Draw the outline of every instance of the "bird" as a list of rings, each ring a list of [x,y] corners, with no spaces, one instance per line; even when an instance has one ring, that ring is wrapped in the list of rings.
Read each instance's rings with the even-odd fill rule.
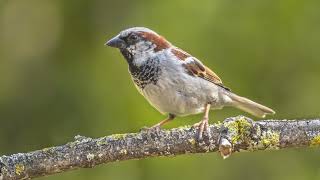
[[[234,93],[227,87],[222,82],[218,75],[212,70],[203,64],[200,60],[174,45],[153,30],[143,27],[134,27],[123,30],[104,44],[104,45],[119,49],[125,60],[127,60],[129,72],[137,89],[153,107],[168,117],[151,127],[149,129],[160,129],[163,125],[176,118],[196,114],[203,113],[202,119],[192,126],[198,129],[198,137],[200,141],[203,137],[204,132],[209,131],[208,124],[210,110],[214,110],[221,109],[226,106],[235,107],[257,117],[262,118],[269,114],[275,114],[275,111],[270,108],[238,95]]]

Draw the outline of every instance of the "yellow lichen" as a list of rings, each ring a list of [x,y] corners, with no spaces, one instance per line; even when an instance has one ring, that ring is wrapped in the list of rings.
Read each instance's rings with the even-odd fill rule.
[[[241,118],[240,119],[236,121],[238,125],[239,133],[242,134],[247,132],[252,126],[253,125],[249,123],[248,120],[247,120],[243,117]]]
[[[252,124],[247,121],[244,117],[239,117],[237,120],[233,121],[231,121],[225,124],[225,125],[228,129],[228,130],[233,136],[232,135],[231,140],[232,144],[238,143],[239,140],[244,140],[249,133],[250,129],[252,126]]]
[[[105,140],[100,140],[96,143],[99,145],[105,145],[109,143]]]
[[[121,149],[120,152],[120,154],[122,154],[126,155],[127,154],[127,150],[125,149]]]
[[[314,139],[313,137],[310,143],[310,146],[313,147],[320,146],[320,135],[317,135],[319,136],[315,136]]]
[[[219,121],[213,125],[216,125],[214,126],[220,127],[222,124],[223,123]]]
[[[188,142],[192,145],[195,145],[196,143],[195,139],[191,138],[189,140],[188,138]]]
[[[193,126],[191,125],[185,125],[179,128],[180,129],[189,129]]]
[[[236,121],[232,121],[225,123],[225,125],[228,129],[229,131],[233,132],[237,132],[238,131],[238,127]]]
[[[270,130],[266,130],[268,131],[264,131],[261,135],[261,139],[259,143],[258,144],[258,149],[277,149],[279,145],[280,137],[280,133],[276,131]]]
[[[232,144],[235,144],[239,141],[240,137],[241,136],[238,135],[234,136],[231,138]]]
[[[16,164],[15,167],[15,173],[18,175],[22,175],[20,174],[24,172],[23,171],[25,170],[25,168],[23,164]]]
[[[68,144],[70,148],[72,148],[76,146],[77,142],[69,142]]]
[[[113,139],[117,140],[125,138],[127,134],[115,134],[111,136]]]
[[[47,152],[51,150],[51,148],[43,148],[42,150],[43,152]]]

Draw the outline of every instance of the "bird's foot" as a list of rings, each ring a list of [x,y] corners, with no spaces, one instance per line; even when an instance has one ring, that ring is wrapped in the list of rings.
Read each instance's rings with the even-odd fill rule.
[[[153,132],[159,133],[161,130],[161,126],[174,119],[175,117],[175,115],[171,114],[169,114],[169,116],[167,118],[151,127],[144,127],[140,130],[142,131]]]
[[[198,138],[199,142],[201,139],[202,141],[203,135],[206,131],[209,135],[210,133],[210,131],[208,122],[208,118],[204,117],[200,122],[194,124],[193,126],[194,128],[198,128],[199,130]]]

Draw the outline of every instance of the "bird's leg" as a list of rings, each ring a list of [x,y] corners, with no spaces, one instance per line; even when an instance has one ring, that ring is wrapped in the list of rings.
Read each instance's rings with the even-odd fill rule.
[[[208,103],[205,105],[205,109],[203,119],[199,122],[193,125],[193,127],[198,127],[199,129],[199,134],[198,139],[201,140],[202,140],[202,138],[204,131],[207,131],[208,133],[208,127],[209,113],[211,105],[212,104]]]
[[[165,124],[170,121],[172,121],[175,117],[175,115],[171,114],[169,114],[167,118],[156,124],[149,128],[149,129],[153,129],[160,130],[161,126]]]

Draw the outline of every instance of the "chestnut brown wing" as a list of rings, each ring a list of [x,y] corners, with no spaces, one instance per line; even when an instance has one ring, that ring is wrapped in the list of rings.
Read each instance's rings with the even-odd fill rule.
[[[221,79],[219,78],[217,74],[216,74],[210,69],[204,65],[198,60],[195,58],[190,59],[192,60],[188,59],[189,60],[185,62],[184,66],[189,74],[192,76],[196,76],[202,78],[219,86],[229,91],[231,90],[229,88],[224,86]]]

